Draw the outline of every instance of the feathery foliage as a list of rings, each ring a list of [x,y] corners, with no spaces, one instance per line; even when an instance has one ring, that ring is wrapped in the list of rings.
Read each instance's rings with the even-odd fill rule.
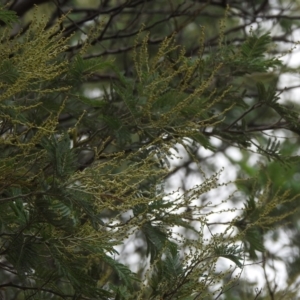
[[[270,159],[284,161],[278,152],[278,144],[271,141],[266,147],[260,144],[255,127],[248,128],[245,121],[256,107],[273,110],[289,124],[291,130],[297,130],[297,115],[281,104],[273,87],[257,82],[257,93],[247,105],[242,82],[248,73],[265,72],[280,65],[280,60],[265,56],[271,42],[269,34],[257,36],[253,34],[240,46],[234,48],[221,40],[218,50],[209,54],[200,51],[192,57],[186,57],[185,49],[177,44],[175,35],[163,40],[154,56],[149,54],[149,37],[140,32],[136,39],[133,57],[135,80],[123,74],[113,65],[114,61],[87,57],[94,44],[92,31],[81,52],[69,57],[67,53],[73,36],[66,38],[60,27],[66,17],[61,17],[54,28],[47,29],[47,19],[40,20],[35,16],[27,31],[11,38],[7,29],[3,28],[0,49],[0,90],[1,185],[0,214],[1,230],[0,237],[2,284],[6,298],[37,299],[194,299],[216,299],[239,280],[232,272],[241,272],[248,260],[254,260],[264,251],[263,232],[296,211],[278,213],[278,206],[298,200],[298,194],[290,197],[288,193],[272,192],[268,182],[260,189],[254,187],[253,195],[246,200],[244,208],[222,208],[223,201],[203,201],[211,192],[233,183],[220,183],[221,169],[211,174],[205,171],[193,150],[200,145],[209,149],[215,149],[211,138],[215,137],[245,149],[255,145],[257,150]],[[180,158],[183,150],[194,163],[194,167],[201,176],[201,181],[185,192],[175,189],[168,192],[166,186],[174,167],[172,160]],[[139,238],[147,247],[139,255],[141,265],[136,273],[118,259],[118,249],[132,237]],[[102,95],[92,99],[84,94],[83,86],[90,78],[96,78],[100,71],[109,69],[117,78],[102,88]],[[210,219],[214,214],[227,216],[232,212],[238,213],[218,233],[214,232]],[[6,11],[0,17],[8,25],[15,21],[12,13]],[[219,263],[223,258],[231,264],[219,272]],[[232,194],[224,202],[234,199]],[[232,121],[232,115],[240,116]]]

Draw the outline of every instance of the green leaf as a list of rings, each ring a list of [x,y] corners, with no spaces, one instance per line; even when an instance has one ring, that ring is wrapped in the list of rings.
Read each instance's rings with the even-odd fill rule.
[[[0,20],[4,22],[5,24],[11,28],[12,28],[12,23],[18,21],[18,17],[15,11],[9,10],[4,10],[3,6],[0,6]]]
[[[241,261],[244,259],[242,255],[244,251],[243,252],[243,248],[237,245],[228,245],[220,244],[216,246],[215,245],[214,250],[216,255],[221,257],[226,258],[232,261],[240,268],[244,267]]]
[[[64,178],[65,179],[72,174],[76,170],[77,162],[74,151],[71,148],[71,141],[67,133],[63,133],[62,135],[58,136],[51,135],[49,138],[43,137],[41,141],[41,146],[47,150],[48,159],[51,164],[56,179],[60,179]]]
[[[172,248],[175,244],[169,241],[166,233],[162,231],[162,229],[156,226],[154,226],[149,222],[147,222],[147,223],[143,225],[142,229],[141,229],[145,236],[147,243],[147,255],[150,255],[150,261],[153,262],[154,260],[160,253],[163,249],[163,247],[168,246]]]
[[[6,59],[2,61],[1,60],[0,69],[0,81],[11,84],[15,83],[19,76],[17,69],[13,63],[14,62],[10,59]],[[0,12],[1,14],[1,10]]]
[[[78,55],[73,59],[69,72],[69,75],[74,84],[80,82],[82,82],[84,78],[93,74],[98,71],[100,71],[108,67],[112,67],[110,62],[102,61],[104,60],[100,58],[96,58],[84,59],[82,56]]]
[[[170,290],[174,290],[177,284],[178,286],[181,276],[183,279],[184,273],[184,269],[182,261],[178,252],[177,247],[175,251],[170,251],[168,248],[163,254],[163,258],[159,260],[155,266],[150,282],[150,284],[153,290],[153,295],[157,295],[161,296],[162,294],[166,293]]]
[[[139,281],[139,280],[133,272],[126,266],[125,265],[118,262],[114,259],[108,256],[106,256],[102,259],[111,266],[116,272],[120,280],[130,289],[132,289],[133,286],[132,286],[135,281]]]
[[[78,94],[78,95],[75,96],[82,102],[87,105],[91,107],[97,108],[101,108],[105,106],[106,104],[102,99],[96,98],[94,99],[87,97]]]
[[[241,46],[241,52],[244,57],[249,58],[254,58],[263,57],[265,54],[271,41],[271,38],[269,33],[259,36],[257,36],[252,33],[253,34],[249,37],[247,39]]]

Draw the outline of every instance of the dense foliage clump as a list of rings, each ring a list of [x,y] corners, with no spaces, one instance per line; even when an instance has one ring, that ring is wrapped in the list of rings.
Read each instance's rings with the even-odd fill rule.
[[[274,177],[273,168],[292,175],[299,159],[289,144],[281,145],[276,134],[265,134],[280,129],[294,136],[299,134],[298,115],[293,107],[281,102],[281,94],[277,87],[279,74],[284,67],[280,56],[272,53],[274,47],[271,34],[249,29],[246,36],[237,43],[230,41],[226,27],[235,24],[230,7],[220,6],[220,18],[215,30],[218,39],[208,39],[210,27],[201,27],[197,32],[195,45],[191,45],[181,36],[184,32],[193,35],[192,25],[199,15],[210,12],[209,7],[183,3],[175,9],[180,15],[176,28],[153,40],[153,28],[161,22],[152,20],[133,29],[128,24],[127,13],[141,4],[132,0],[124,4],[124,12],[101,2],[103,14],[111,10],[111,21],[117,13],[125,29],[116,32],[110,21],[102,20],[97,14],[78,22],[80,7],[67,11],[65,6],[58,3],[51,17],[41,16],[41,8],[35,8],[24,17],[17,0],[9,9],[3,7],[1,11],[0,76],[0,170],[0,216],[1,232],[0,295],[7,299],[220,299],[255,298],[268,292],[275,299],[276,288],[271,285],[265,272],[266,289],[241,290],[244,281],[239,277],[248,264],[261,264],[265,271],[269,260],[265,239],[284,223],[291,231],[299,197],[298,190]],[[220,180],[225,168],[210,161],[200,151],[224,152],[231,147],[239,148],[244,158],[240,160],[236,180]],[[124,69],[116,50],[109,49],[112,34],[120,42],[127,32],[128,41],[127,50],[120,44],[119,52],[125,54]],[[246,162],[252,152],[261,156],[259,174]],[[194,174],[193,182],[178,184],[181,167]],[[291,264],[295,279],[291,279],[286,294],[292,300],[297,275]],[[24,4],[24,11],[32,8],[29,2]],[[260,81],[262,73],[269,80]],[[91,7],[87,14],[98,11]],[[18,27],[29,19],[22,30]],[[190,9],[194,9],[194,14],[189,16]]]

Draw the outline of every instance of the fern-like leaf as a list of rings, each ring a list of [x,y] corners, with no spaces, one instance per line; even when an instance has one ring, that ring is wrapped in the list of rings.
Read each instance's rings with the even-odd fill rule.
[[[249,58],[256,58],[263,57],[265,54],[271,42],[271,38],[269,32],[265,34],[260,36],[257,36],[253,34],[242,44],[241,48],[241,52],[244,57]]]
[[[0,20],[5,23],[5,24],[11,28],[13,22],[17,22],[18,21],[18,17],[15,11],[9,10],[4,10],[3,6],[0,6]]]

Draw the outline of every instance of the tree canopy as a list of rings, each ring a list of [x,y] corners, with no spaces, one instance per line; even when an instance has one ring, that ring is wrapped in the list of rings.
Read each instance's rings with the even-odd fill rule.
[[[4,299],[130,299],[298,299],[300,241],[299,243],[298,204],[300,192],[298,143],[300,130],[297,98],[293,92],[300,85],[291,81],[299,67],[288,60],[297,54],[297,42],[294,38],[299,20],[299,2],[258,0],[252,1],[125,0],[120,1],[16,0],[9,3],[2,1],[0,16],[1,41],[0,46],[0,178],[0,296]],[[246,276],[248,269],[262,279]],[[278,280],[278,275],[286,272],[287,276]]]

